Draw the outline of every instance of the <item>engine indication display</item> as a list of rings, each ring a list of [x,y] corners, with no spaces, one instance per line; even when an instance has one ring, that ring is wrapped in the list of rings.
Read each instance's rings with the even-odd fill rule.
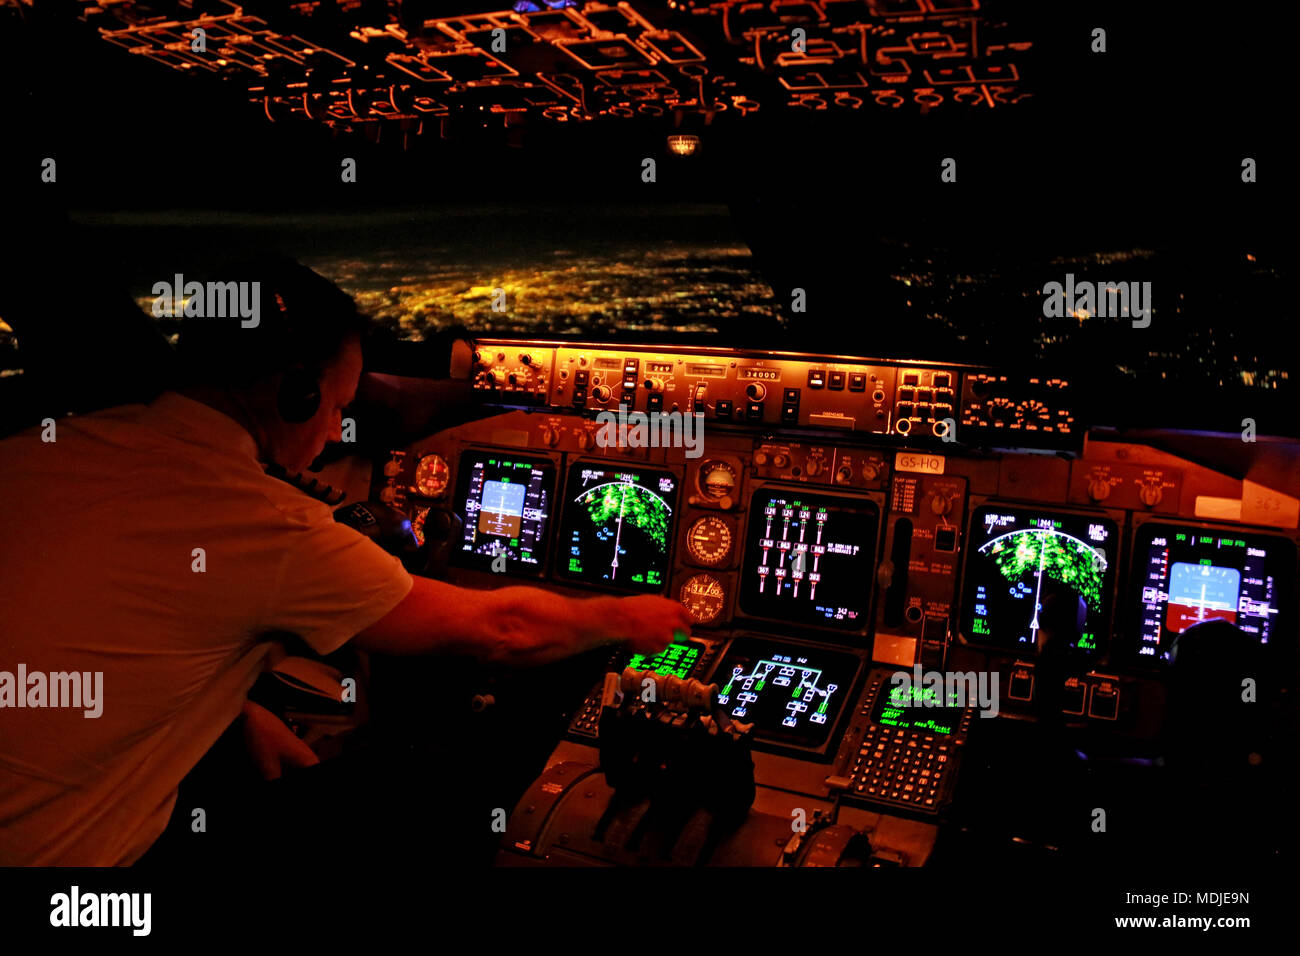
[[[741,610],[752,616],[847,629],[860,629],[866,622],[870,595],[879,512],[873,501],[803,493],[766,487],[755,493],[750,507],[745,564],[740,595]]]
[[[1173,639],[1192,625],[1211,620],[1225,620],[1267,645],[1277,626],[1283,589],[1294,573],[1295,549],[1289,540],[1273,535],[1148,523],[1137,532],[1134,560],[1135,575],[1140,574],[1142,616],[1136,656],[1168,662]]]
[[[814,749],[824,743],[835,723],[857,673],[858,660],[850,654],[737,637],[711,679],[719,686],[718,704],[739,721],[754,724],[757,738]]]
[[[699,573],[691,576],[682,583],[678,595],[679,602],[687,609],[693,622],[701,624],[708,624],[717,620],[724,610],[726,602],[726,592],[721,582],[715,576],[705,573]]]
[[[686,531],[686,548],[691,558],[699,564],[710,567],[716,567],[725,563],[730,555],[733,541],[733,537],[730,525],[725,519],[715,516],[705,516],[692,523]]]
[[[1108,518],[987,505],[975,510],[971,525],[971,547],[966,570],[961,632],[968,642],[1035,653],[1048,639],[1059,636],[1071,647],[1089,654],[1096,652],[1106,627],[1114,589],[1116,525]]]
[[[561,538],[568,550],[557,566],[559,577],[627,590],[661,591],[666,583],[676,507],[677,479],[669,472],[660,469],[635,467],[602,467],[592,463],[577,462],[570,470],[566,493],[568,500],[562,517]]]
[[[457,497],[463,528],[461,546],[452,559],[459,566],[485,569],[494,568],[510,574],[540,575],[546,552],[550,505],[554,492],[556,468],[549,459],[525,457],[490,451],[470,450],[461,457]],[[504,554],[504,568],[500,563]]]

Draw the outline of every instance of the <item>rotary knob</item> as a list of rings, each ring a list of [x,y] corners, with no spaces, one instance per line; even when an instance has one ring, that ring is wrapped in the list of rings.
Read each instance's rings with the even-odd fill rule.
[[[597,385],[592,390],[592,397],[597,402],[603,404],[609,401],[612,395],[610,387],[603,385]]]
[[[664,388],[664,381],[660,378],[649,378],[644,381],[644,387],[648,390],[654,392],[663,392]]]
[[[492,384],[499,388],[505,384],[507,379],[507,373],[502,369],[495,369],[491,371]]]
[[[852,470],[850,466],[844,465],[839,468],[836,475],[836,482],[840,484],[850,484],[852,480]]]
[[[549,425],[542,428],[541,433],[543,442],[549,447],[556,447],[560,442],[560,432],[558,428]]]
[[[932,513],[938,516],[947,515],[951,510],[952,506],[952,502],[947,496],[940,494],[936,494],[931,498],[930,505]]]
[[[816,477],[822,472],[823,468],[822,460],[817,458],[808,458],[805,464],[805,471],[808,476],[812,477]]]
[[[880,472],[879,466],[875,462],[868,461],[863,468],[863,477],[865,481],[870,482],[877,480],[879,476]]]
[[[754,382],[746,385],[746,395],[751,401],[758,402],[764,400],[766,393],[766,387],[760,383]]]
[[[1108,497],[1111,491],[1111,487],[1109,481],[1104,478],[1094,478],[1088,485],[1088,494],[1091,499],[1096,502],[1100,502]]]
[[[384,465],[383,474],[388,477],[395,477],[400,474],[402,467],[400,460],[396,459],[392,459]]]
[[[1152,508],[1159,504],[1164,496],[1162,490],[1158,485],[1148,484],[1143,484],[1139,490],[1139,500],[1147,507]]]
[[[590,432],[584,431],[579,434],[577,438],[577,442],[579,449],[585,451],[590,449],[594,444],[594,435]]]
[[[789,456],[782,453],[777,453],[773,459],[773,465],[777,468],[784,468],[788,466],[790,462]]]
[[[379,491],[379,498],[383,503],[390,504],[396,499],[396,489],[391,486],[387,486]]]

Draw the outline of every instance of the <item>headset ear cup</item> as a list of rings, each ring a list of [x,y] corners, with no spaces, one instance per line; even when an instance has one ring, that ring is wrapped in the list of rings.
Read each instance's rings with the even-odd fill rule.
[[[291,370],[284,375],[278,395],[278,410],[282,419],[288,422],[299,423],[308,421],[315,415],[320,406],[321,397],[318,379],[303,370]]]

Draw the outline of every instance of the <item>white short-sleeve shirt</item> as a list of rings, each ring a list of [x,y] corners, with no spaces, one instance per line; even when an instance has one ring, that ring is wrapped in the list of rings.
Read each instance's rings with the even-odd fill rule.
[[[294,632],[319,653],[332,651],[388,613],[405,597],[414,583],[399,561],[353,529],[335,522],[330,507],[263,473],[252,436],[229,416],[179,394],[166,393],[150,405],[131,405],[56,421],[54,442],[43,441],[40,427],[0,441],[0,789],[0,865],[116,865],[133,863],[159,837],[170,817],[179,782],[235,718],[274,644],[262,635],[277,631]],[[72,698],[70,677],[60,678],[60,700],[33,675],[72,674],[102,674],[101,716],[86,717],[86,708],[48,706]],[[28,687],[16,686],[22,664]]]

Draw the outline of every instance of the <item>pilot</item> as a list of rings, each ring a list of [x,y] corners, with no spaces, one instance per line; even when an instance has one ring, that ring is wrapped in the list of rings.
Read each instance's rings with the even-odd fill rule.
[[[222,277],[261,283],[257,319],[185,318],[179,345],[184,382],[152,401],[47,422],[0,442],[0,494],[6,514],[0,546],[0,865],[127,865],[139,859],[167,828],[181,780],[242,713],[252,749],[267,776],[316,762],[314,753],[271,713],[245,699],[277,645],[267,634],[291,632],[321,655],[352,641],[360,649],[397,655],[455,654],[490,664],[539,665],[622,639],[638,652],[656,653],[690,622],[678,603],[654,596],[571,598],[526,586],[474,592],[412,574],[371,540],[334,519],[330,508],[263,470],[274,462],[293,474],[307,469],[329,441],[341,441],[341,417],[359,388],[365,323],[350,296],[294,260],[262,257]]]

